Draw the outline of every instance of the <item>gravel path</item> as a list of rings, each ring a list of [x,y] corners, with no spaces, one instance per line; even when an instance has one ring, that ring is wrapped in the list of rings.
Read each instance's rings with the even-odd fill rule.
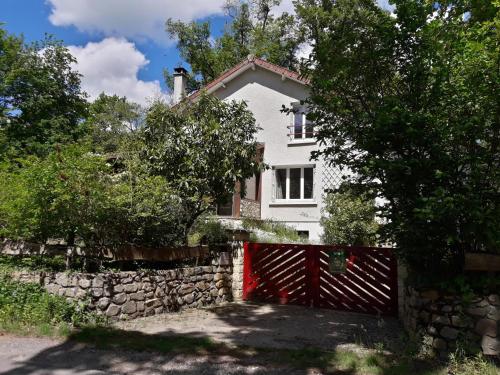
[[[300,306],[245,303],[230,303],[225,305],[210,308],[185,310],[181,312],[154,316],[118,323],[117,326],[123,329],[138,331],[149,334],[172,335],[187,335],[195,337],[208,337],[231,345],[276,348],[298,349],[314,347],[327,350],[371,347],[381,343],[389,350],[395,350],[401,345],[402,327],[396,318],[379,318],[375,316],[324,309],[309,308]]]
[[[44,338],[25,338],[9,336],[0,336],[0,375],[78,375],[117,374],[151,375],[158,374],[267,374],[285,375],[320,374],[315,371],[294,370],[289,368],[270,366],[251,359],[242,360],[228,356],[186,355],[163,355],[147,352],[137,352],[121,350],[99,350],[79,343],[53,340]]]
[[[167,314],[118,323],[118,328],[160,336],[181,335],[192,337],[206,337],[230,345],[272,348],[286,348],[295,349],[316,347],[326,350],[343,349],[360,350],[381,342],[389,351],[401,345],[401,328],[397,320],[392,318],[383,319],[371,316],[295,306],[288,306],[232,303],[214,308],[185,310],[179,313]],[[103,350],[72,341],[61,341],[44,338],[23,338],[0,335],[0,375],[29,374],[37,375],[60,374],[80,375],[107,374],[258,374],[306,375],[321,374],[316,369],[301,370],[264,363],[265,359],[254,357],[237,358],[227,355],[198,355],[164,354],[123,350]]]

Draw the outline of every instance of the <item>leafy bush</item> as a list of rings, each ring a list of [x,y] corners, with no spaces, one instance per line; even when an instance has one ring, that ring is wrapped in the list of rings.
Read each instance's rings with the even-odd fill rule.
[[[221,245],[225,244],[229,241],[229,237],[223,224],[215,219],[208,217],[203,217],[198,220],[193,229],[192,238],[197,238],[199,242],[207,243],[211,251],[216,251],[220,249]]]
[[[100,324],[105,323],[103,319],[85,310],[85,304],[81,303],[68,302],[64,297],[56,296],[47,293],[41,286],[31,283],[22,283],[14,281],[6,276],[0,277],[0,330],[22,333],[48,334],[59,333],[64,333],[73,327],[78,327],[87,324]]]
[[[325,206],[321,220],[321,224],[324,230],[323,238],[323,242],[328,244],[351,245],[373,245],[376,239],[375,235],[378,228],[378,224],[375,220],[375,206],[373,200],[369,199],[364,194],[356,194],[350,191],[327,194],[325,201]]]
[[[88,152],[88,148],[77,145],[70,145],[55,151],[43,159],[34,157],[19,161],[20,165],[12,163],[3,165],[0,171],[0,179],[5,182],[0,185],[0,236],[15,239],[26,239],[43,242],[50,238],[61,238],[72,245],[77,237],[88,243],[97,242],[98,230],[106,220],[106,216],[113,210],[110,198],[110,168],[101,157]]]
[[[50,271],[55,272],[59,272],[65,270],[65,260],[63,256],[38,256],[34,255],[29,257],[21,256],[0,255],[0,273],[4,272],[8,272],[21,269],[28,270]]]

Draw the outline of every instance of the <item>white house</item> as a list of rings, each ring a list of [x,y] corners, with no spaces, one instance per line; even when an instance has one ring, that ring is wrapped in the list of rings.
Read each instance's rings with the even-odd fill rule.
[[[322,162],[310,160],[311,152],[319,148],[314,137],[314,126],[306,119],[305,108],[300,108],[300,101],[307,98],[309,89],[307,80],[301,78],[299,74],[261,59],[250,56],[204,87],[206,93],[214,95],[223,100],[245,101],[261,129],[257,135],[259,150],[263,155],[263,160],[271,168],[246,181],[246,195],[241,198],[239,193],[234,195],[231,204],[218,208],[218,214],[234,218],[249,216],[280,221],[296,229],[299,233],[313,241],[319,241],[321,234],[320,218],[325,189],[336,187],[340,181],[340,171],[327,166]],[[176,68],[174,76],[174,100],[178,102],[185,94],[186,71],[182,68]],[[288,115],[280,111],[283,105],[296,107],[297,113]],[[187,98],[194,101],[200,92],[196,92]]]

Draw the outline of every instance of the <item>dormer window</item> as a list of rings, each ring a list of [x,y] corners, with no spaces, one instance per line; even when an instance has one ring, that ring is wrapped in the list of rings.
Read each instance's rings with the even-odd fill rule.
[[[292,123],[289,127],[289,141],[293,143],[305,143],[314,142],[314,126],[308,117],[307,112],[307,108],[298,104],[292,104],[293,108],[293,114]]]

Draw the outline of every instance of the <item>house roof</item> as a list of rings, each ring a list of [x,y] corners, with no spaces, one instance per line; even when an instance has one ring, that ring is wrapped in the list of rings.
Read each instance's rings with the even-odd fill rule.
[[[255,70],[255,65],[282,76],[282,79],[289,79],[305,85],[309,85],[309,80],[303,77],[298,73],[256,57],[252,55],[250,55],[238,64],[227,70],[218,77],[199,90],[186,97],[190,100],[194,99],[204,91],[209,94],[212,93],[221,87],[225,87],[225,84],[238,76],[245,71],[249,69]]]

